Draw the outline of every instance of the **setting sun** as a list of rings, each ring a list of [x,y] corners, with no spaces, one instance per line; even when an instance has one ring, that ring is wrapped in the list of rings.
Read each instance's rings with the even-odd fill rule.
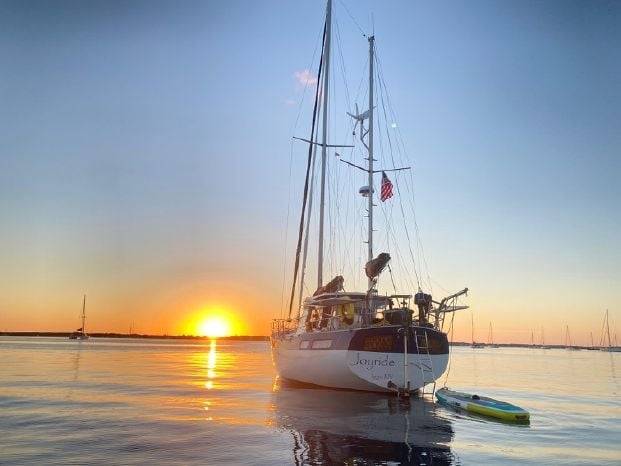
[[[220,316],[210,316],[199,322],[197,330],[200,336],[217,337],[229,336],[231,333],[231,326],[229,322],[224,318]]]
[[[235,312],[220,304],[216,303],[203,303],[195,307],[195,310],[188,313],[180,323],[180,330],[185,335],[190,335],[213,338],[224,337],[242,334],[246,331],[245,326],[241,324]]]

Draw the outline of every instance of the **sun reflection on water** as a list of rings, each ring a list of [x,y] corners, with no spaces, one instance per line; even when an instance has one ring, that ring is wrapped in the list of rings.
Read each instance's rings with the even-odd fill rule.
[[[207,356],[207,380],[204,386],[209,390],[213,388],[213,380],[216,376],[215,368],[216,368],[217,357],[216,344],[216,339],[210,341],[210,348],[209,352]]]

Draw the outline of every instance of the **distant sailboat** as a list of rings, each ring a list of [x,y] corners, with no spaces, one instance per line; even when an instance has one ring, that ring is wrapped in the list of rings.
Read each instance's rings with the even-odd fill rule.
[[[86,294],[83,297],[83,303],[81,319],[81,327],[76,330],[70,334],[69,339],[81,340],[85,340],[90,339],[88,335],[85,331],[85,318],[86,320],[85,311],[85,306]]]
[[[572,350],[579,350],[580,348],[573,345],[571,339],[569,331],[568,325],[566,325],[565,342],[565,349]]]
[[[474,335],[474,328],[473,313],[471,313],[471,339],[472,339],[471,343],[471,347],[474,349],[479,349],[484,347],[485,346],[481,343],[479,343],[475,342]]]
[[[540,348],[543,349],[548,349],[550,348],[545,345],[544,333],[544,329],[542,325],[541,330],[541,341]]]
[[[494,343],[492,323],[490,321],[489,325],[488,342],[487,346],[493,348],[499,348],[499,345]]]
[[[602,351],[613,352],[617,352],[621,351],[621,348],[616,346],[616,334],[615,337],[615,343],[613,346],[610,335],[609,320],[608,308],[605,313],[604,322],[602,330],[602,336],[600,340],[600,348]],[[607,340],[607,346],[605,345],[606,341],[604,341],[605,336]],[[603,333],[605,328],[605,334]]]
[[[585,349],[590,350],[594,350],[598,349],[594,344],[593,336],[593,332],[590,332],[590,340],[591,344],[590,346],[585,348]]]

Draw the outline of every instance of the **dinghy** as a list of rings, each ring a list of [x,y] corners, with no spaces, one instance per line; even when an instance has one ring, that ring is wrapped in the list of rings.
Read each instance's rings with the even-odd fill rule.
[[[442,388],[435,392],[438,401],[452,407],[464,410],[466,411],[507,421],[528,422],[530,417],[529,412],[509,403],[482,396],[453,391],[446,388]]]

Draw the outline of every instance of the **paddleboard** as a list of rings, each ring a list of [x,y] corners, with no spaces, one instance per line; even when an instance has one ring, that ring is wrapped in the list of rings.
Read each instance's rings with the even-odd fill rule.
[[[436,391],[436,396],[439,401],[455,408],[462,409],[466,411],[507,421],[514,421],[525,422],[529,421],[529,412],[509,403],[482,396],[453,391],[446,388],[443,388]]]

